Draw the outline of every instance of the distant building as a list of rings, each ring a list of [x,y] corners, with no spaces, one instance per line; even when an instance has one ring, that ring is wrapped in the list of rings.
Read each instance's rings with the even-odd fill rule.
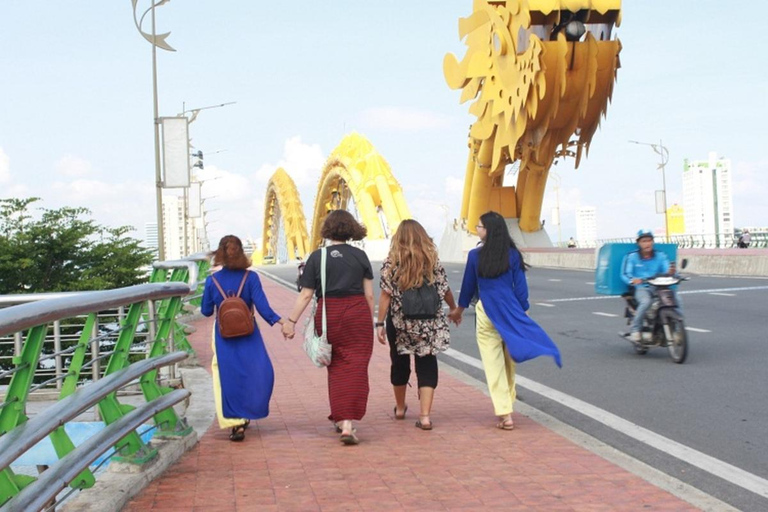
[[[597,238],[596,207],[581,207],[576,210],[576,237],[580,245],[594,242]]]
[[[685,227],[684,210],[679,204],[674,204],[667,208],[667,223],[670,236],[677,235],[681,235],[685,233]]]
[[[685,233],[689,235],[700,235],[710,238],[714,241],[716,233],[723,235],[719,239],[728,239],[734,234],[732,193],[731,180],[731,160],[717,157],[716,153],[710,151],[708,160],[690,161],[686,159],[683,172],[683,200]]]
[[[143,243],[144,247],[153,251],[154,253],[154,259],[157,260],[158,256],[158,235],[157,222],[149,222],[145,224],[145,234]]]

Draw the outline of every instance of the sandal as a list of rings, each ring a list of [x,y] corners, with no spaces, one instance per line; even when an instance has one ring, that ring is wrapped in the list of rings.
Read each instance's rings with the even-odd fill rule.
[[[406,406],[405,404],[402,415],[398,415],[397,412],[397,406],[395,406],[393,410],[394,418],[397,420],[403,420],[405,419],[408,408],[407,404]]]
[[[355,445],[359,444],[359,439],[358,439],[353,431],[352,433],[344,434],[343,432],[341,436],[340,435],[340,440],[342,444],[347,445]]]
[[[235,442],[239,442],[244,440],[245,434],[245,425],[239,425],[241,426],[231,428],[231,433],[229,437],[231,441]]]
[[[512,419],[507,419],[509,420],[503,420],[499,421],[496,425],[496,428],[503,430],[513,430],[514,428],[514,423]]]
[[[420,418],[417,422],[416,420],[415,427],[416,427],[422,430],[429,431],[433,429],[433,424],[431,420],[427,423],[422,422]]]

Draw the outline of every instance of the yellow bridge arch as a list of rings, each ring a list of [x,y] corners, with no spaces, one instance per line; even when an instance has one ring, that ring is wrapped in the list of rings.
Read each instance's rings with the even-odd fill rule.
[[[322,224],[330,211],[350,208],[353,202],[359,219],[366,227],[368,231],[367,240],[387,240],[402,220],[411,218],[401,187],[393,175],[388,164],[368,140],[360,134],[352,133],[344,138],[327,159],[320,176],[313,214],[310,249],[314,250],[320,247],[323,239],[320,233]]]
[[[309,243],[305,218],[302,205],[296,185],[284,169],[278,168],[268,182],[265,203],[262,251],[262,263],[283,263],[293,259],[304,258],[309,251]],[[285,245],[281,244],[285,239]]]

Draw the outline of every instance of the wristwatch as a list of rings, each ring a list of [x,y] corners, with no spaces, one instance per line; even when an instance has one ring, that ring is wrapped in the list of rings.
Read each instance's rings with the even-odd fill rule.
[[[383,327],[385,326],[385,322],[375,322],[374,325],[376,327]]]

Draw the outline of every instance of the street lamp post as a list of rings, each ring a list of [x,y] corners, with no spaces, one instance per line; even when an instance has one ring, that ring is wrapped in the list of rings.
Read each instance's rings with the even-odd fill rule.
[[[170,51],[176,51],[165,40],[171,32],[156,35],[155,9],[170,0],[152,1],[151,6],[137,19],[136,9],[138,0],[132,0],[134,20],[137,29],[140,33],[152,46],[152,69],[153,91],[153,111],[155,166],[156,196],[157,229],[158,243],[158,258],[162,262],[165,258],[162,193],[163,185],[161,170],[160,147],[160,127],[157,78],[157,47]],[[141,28],[144,18],[151,11],[151,34],[143,32]]]
[[[191,109],[186,109],[186,103],[182,102],[182,111],[178,116],[187,118],[187,126],[194,122],[201,111],[204,110],[223,107],[237,103],[235,102],[226,102],[221,104],[213,105]],[[186,255],[189,243],[188,236],[189,211],[188,196],[188,189],[186,187],[183,193],[184,198],[183,203],[183,237],[185,250],[184,251]],[[203,162],[202,164],[203,155],[202,151],[198,151],[196,154],[190,155],[199,159],[192,167],[203,169]],[[223,152],[225,150],[218,150],[212,154]],[[188,118],[187,114],[192,114]]]
[[[660,156],[660,162],[657,168],[662,170],[663,192],[663,211],[665,223],[665,240],[669,243],[669,229],[668,222],[667,201],[666,188],[665,167],[669,159],[669,153],[667,148],[663,145],[661,139],[659,144],[648,143],[631,140],[628,142],[635,144],[649,146],[654,150],[654,152]]]

